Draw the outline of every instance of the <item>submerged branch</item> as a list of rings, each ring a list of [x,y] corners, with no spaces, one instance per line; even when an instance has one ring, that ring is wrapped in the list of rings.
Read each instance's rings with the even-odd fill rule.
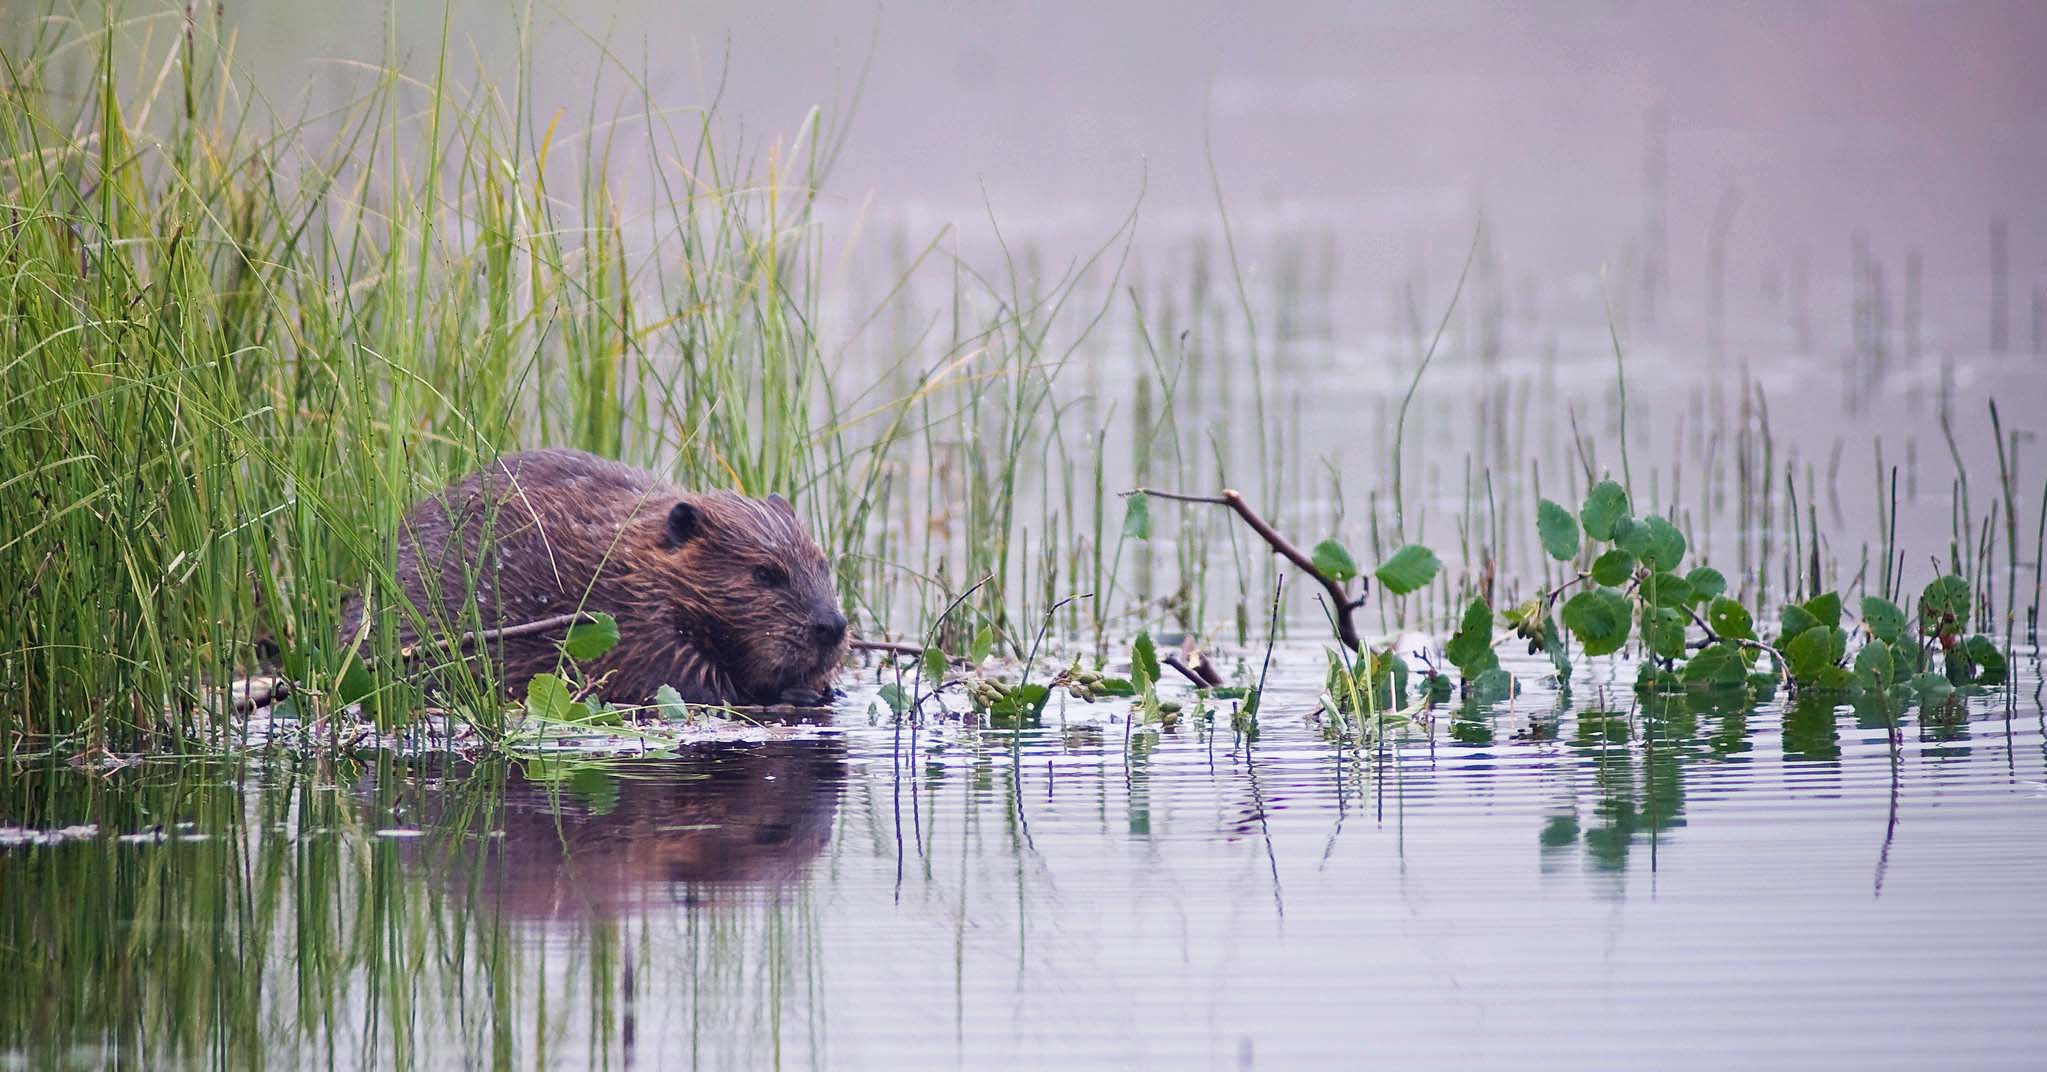
[[[1362,642],[1354,623],[1354,612],[1363,602],[1363,596],[1352,597],[1343,584],[1317,567],[1310,556],[1276,530],[1233,489],[1225,489],[1218,496],[1196,495],[1140,488],[1122,493],[1126,497],[1137,493],[1171,501],[1225,505],[1238,515],[1272,550],[1318,582],[1329,594],[1336,609],[1336,624],[1339,638],[1344,645],[1354,651],[1362,651]]]

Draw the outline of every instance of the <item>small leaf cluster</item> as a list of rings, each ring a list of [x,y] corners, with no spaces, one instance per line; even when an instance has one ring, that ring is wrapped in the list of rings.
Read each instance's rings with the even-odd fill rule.
[[[1887,600],[1871,596],[1861,602],[1866,641],[1852,653],[1840,595],[1831,592],[1785,606],[1774,646],[1764,640],[1749,609],[1728,594],[1727,578],[1709,565],[1685,566],[1689,542],[1677,525],[1661,516],[1635,517],[1627,491],[1612,479],[1596,483],[1576,512],[1546,498],[1538,502],[1537,531],[1543,551],[1564,564],[1591,561],[1561,587],[1507,609],[1502,615],[1514,638],[1548,654],[1559,679],[1568,679],[1571,667],[1563,641],[1568,632],[1586,656],[1612,655],[1636,638],[1649,659],[1637,676],[1637,689],[1746,689],[1767,697],[1786,679],[1798,690],[1872,691],[1936,703],[1959,688],[2001,683],[2007,675],[2007,657],[1987,635],[1965,636],[1970,607],[1969,586],[1958,575],[1938,578],[1919,596],[1916,620]],[[1348,660],[1331,653],[1322,704],[1340,715],[1398,708],[1406,702],[1408,667],[1392,650],[1368,650]],[[1514,679],[1502,668],[1493,642],[1494,610],[1483,597],[1469,602],[1442,653],[1462,679],[1466,709],[1513,695]],[[1428,548],[1404,545],[1373,573],[1388,592],[1404,596],[1434,579],[1441,563]],[[1335,541],[1323,541],[1312,555],[1317,568],[1341,581],[1360,572],[1352,556]],[[1431,700],[1450,695],[1448,676],[1430,664],[1421,680]],[[1572,587],[1578,588],[1552,616],[1554,602]]]
[[[1436,577],[1442,565],[1432,549],[1418,544],[1407,544],[1398,549],[1373,571],[1373,576],[1388,594],[1399,596],[1407,595],[1424,587]],[[1335,539],[1324,539],[1312,549],[1309,557],[1316,570],[1339,584],[1344,584],[1361,575],[1361,568],[1352,553]]]
[[[1405,707],[1408,701],[1411,672],[1408,662],[1389,645],[1380,649],[1368,649],[1347,662],[1334,651],[1328,653],[1328,667],[1321,702],[1325,709],[1347,715],[1369,712],[1385,712]]]
[[[1971,603],[1968,585],[1960,576],[1944,575],[1929,583],[1919,596],[1916,621],[1887,599],[1869,596],[1862,601],[1862,619],[1868,638],[1845,669],[1833,666],[1811,667],[1831,681],[1842,681],[1862,690],[1916,698],[1930,705],[1943,702],[1961,688],[1997,685],[2007,680],[2007,657],[1987,635],[1965,635]]]
[[[1032,682],[1008,683],[985,677],[971,679],[966,690],[976,710],[987,716],[991,725],[1003,728],[1029,727],[1038,725],[1052,689],[1044,683]]]
[[[1558,616],[1588,657],[1621,651],[1637,627],[1644,646],[1666,662],[1683,658],[1687,650],[1689,627],[1701,610],[1710,615],[1722,601],[1726,580],[1717,570],[1702,566],[1680,574],[1689,543],[1680,529],[1663,517],[1634,518],[1628,493],[1615,481],[1603,480],[1592,488],[1575,519],[1565,507],[1545,499],[1538,506],[1538,528],[1545,550],[1560,562],[1573,562],[1588,545],[1598,552],[1581,580],[1590,582],[1566,600]],[[1552,648],[1536,615],[1523,614],[1522,632],[1537,647]]]
[[[528,682],[524,707],[528,716],[545,723],[590,726],[621,726],[625,720],[621,709],[600,699],[597,687],[600,683],[587,681],[579,665],[599,659],[616,646],[621,638],[616,620],[607,613],[597,613],[569,628],[560,646],[567,663],[562,672],[537,674]],[[687,718],[687,706],[673,688],[664,685],[657,692],[656,709],[668,718]]]

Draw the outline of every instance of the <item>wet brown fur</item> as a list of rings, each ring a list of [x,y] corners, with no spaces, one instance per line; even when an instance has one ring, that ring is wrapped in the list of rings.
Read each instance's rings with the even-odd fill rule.
[[[414,613],[400,612],[401,644],[415,644],[422,629],[434,639],[505,627],[578,611],[610,613],[619,623],[620,641],[608,654],[581,668],[591,679],[604,678],[601,695],[617,704],[651,704],[661,684],[671,685],[690,703],[823,703],[846,649],[845,628],[824,556],[781,497],[754,499],[728,492],[686,493],[639,469],[575,450],[552,449],[505,456],[412,507],[399,534],[397,578]],[[532,676],[559,668],[561,636],[557,634],[485,641],[472,651],[496,664],[507,692],[521,695]],[[357,600],[344,615],[351,640],[362,618]]]

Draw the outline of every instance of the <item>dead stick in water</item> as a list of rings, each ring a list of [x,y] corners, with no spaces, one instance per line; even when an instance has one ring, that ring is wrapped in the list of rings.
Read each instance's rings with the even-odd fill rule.
[[[1224,682],[1214,670],[1211,663],[1205,657],[1195,666],[1191,666],[1178,655],[1169,653],[1160,659],[1163,664],[1175,670],[1188,679],[1197,689],[1222,686]]]
[[[1282,535],[1244,501],[1237,491],[1225,488],[1219,496],[1196,495],[1139,488],[1121,493],[1124,498],[1138,493],[1171,501],[1212,504],[1229,507],[1266,542],[1273,552],[1286,559],[1321,585],[1330,595],[1338,611],[1336,618],[1339,638],[1345,646],[1354,651],[1362,651],[1362,644],[1353,619],[1355,610],[1365,602],[1362,594],[1354,598],[1348,594],[1343,585],[1316,567],[1310,557]]]

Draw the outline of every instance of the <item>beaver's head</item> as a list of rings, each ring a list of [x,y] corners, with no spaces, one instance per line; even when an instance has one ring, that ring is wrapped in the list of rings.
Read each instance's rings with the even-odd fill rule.
[[[839,606],[825,556],[800,523],[791,505],[777,494],[758,500],[725,491],[682,496],[666,513],[657,551],[677,589],[676,627],[705,648],[738,687],[756,699],[773,700],[787,688],[812,685],[826,678],[843,658],[847,648],[847,620]]]

